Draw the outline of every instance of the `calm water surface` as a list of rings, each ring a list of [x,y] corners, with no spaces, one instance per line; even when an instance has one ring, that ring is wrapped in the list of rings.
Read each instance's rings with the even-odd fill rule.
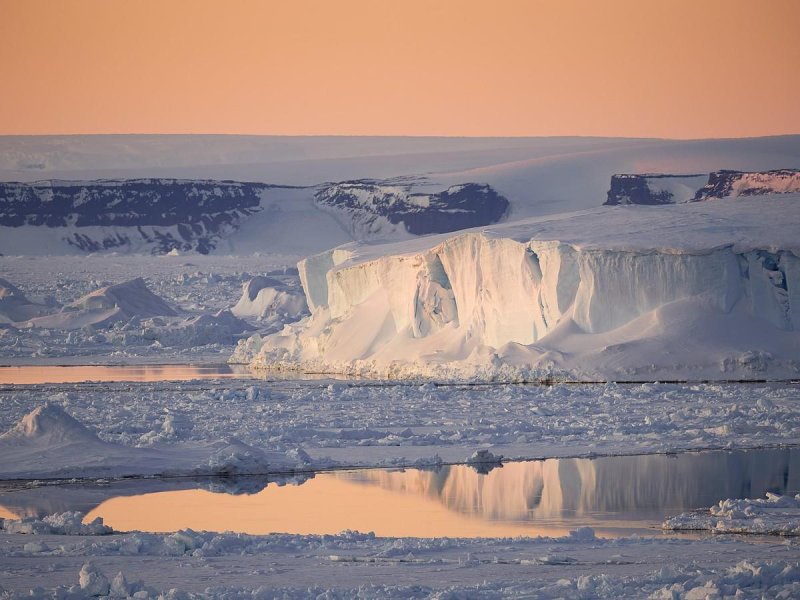
[[[140,365],[122,366],[116,365],[104,366],[82,365],[58,366],[0,366],[0,384],[16,384],[77,383],[94,381],[103,382],[143,382],[230,378],[248,378],[253,376],[246,365],[236,365],[220,364],[216,365]]]
[[[166,532],[185,529],[263,534],[274,532],[306,534],[334,534],[347,529],[370,532],[380,536],[463,537],[562,535],[579,526],[591,526],[601,535],[653,534],[666,517],[689,510],[707,507],[726,497],[762,497],[766,492],[793,493],[800,491],[800,449],[766,449],[746,451],[710,452],[587,459],[555,459],[507,464],[483,474],[468,466],[445,466],[436,470],[394,470],[378,469],[330,472],[279,482],[258,478],[235,478],[125,481],[103,486],[56,486],[0,492],[0,516],[21,517],[73,510],[87,512],[87,521],[99,516],[115,529]]]

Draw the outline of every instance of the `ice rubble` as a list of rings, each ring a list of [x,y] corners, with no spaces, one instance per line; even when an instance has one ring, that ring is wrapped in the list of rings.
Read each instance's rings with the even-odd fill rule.
[[[289,368],[386,376],[517,379],[560,377],[587,379],[755,379],[796,376],[800,371],[800,245],[796,236],[800,220],[800,206],[795,195],[657,207],[621,206],[525,220],[457,234],[383,245],[349,244],[299,262],[299,271],[312,316],[260,342],[241,343],[231,360],[262,369]]]
[[[741,533],[795,536],[800,535],[800,494],[792,497],[767,492],[766,498],[752,499],[726,499],[720,501],[705,512],[698,511],[683,513],[664,522],[663,528],[669,530],[706,530],[716,533]]]
[[[780,548],[778,560],[741,560],[742,554],[756,550],[748,544],[635,538],[612,540],[597,539],[588,527],[561,538],[433,539],[381,538],[353,531],[324,536],[219,534],[186,530],[165,535],[138,532],[85,539],[67,538],[51,547],[47,542],[25,542],[8,535],[0,555],[14,558],[13,580],[4,582],[10,589],[0,589],[4,598],[67,598],[108,597],[213,599],[218,598],[503,598],[507,597],[564,598],[677,598],[696,599],[734,597],[793,598],[800,589],[800,570],[791,553]],[[61,569],[34,570],[58,556]],[[42,587],[31,588],[29,574],[35,572]],[[376,570],[382,574],[382,583],[374,583]],[[64,581],[64,566],[71,577]],[[144,574],[146,583],[134,580]],[[189,575],[175,576],[189,568]]]
[[[99,517],[84,525],[85,514],[77,511],[68,511],[61,513],[57,513],[46,515],[41,518],[33,517],[26,517],[19,519],[0,519],[0,531],[15,534],[58,535],[85,535],[89,536],[106,535],[112,533],[112,528],[103,524],[103,519]]]

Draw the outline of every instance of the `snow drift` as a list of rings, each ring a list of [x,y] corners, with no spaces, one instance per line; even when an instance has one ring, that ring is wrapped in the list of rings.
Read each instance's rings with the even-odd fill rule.
[[[143,318],[165,316],[176,316],[177,314],[165,301],[151,292],[141,277],[129,281],[100,288],[65,306],[61,312],[31,319],[24,324],[30,327],[68,329],[76,329],[88,326],[104,327],[120,321],[125,321],[134,318]]]
[[[241,343],[232,361],[250,361],[255,368],[291,368],[389,376],[526,379],[559,376],[584,379],[755,379],[796,376],[800,369],[800,256],[797,237],[800,210],[796,195],[757,199],[741,199],[650,208],[634,206],[598,209],[545,218],[535,218],[454,235],[380,245],[350,244],[302,261],[298,266],[312,316],[259,343]]]

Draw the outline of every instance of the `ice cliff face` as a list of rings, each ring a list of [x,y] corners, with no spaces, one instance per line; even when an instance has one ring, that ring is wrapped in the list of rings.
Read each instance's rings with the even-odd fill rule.
[[[411,184],[401,181],[383,181],[359,180],[342,182],[324,186],[314,195],[317,205],[338,215],[355,239],[368,239],[378,236],[383,237],[399,232],[420,235],[434,233],[444,233],[477,226],[493,224],[501,219],[509,208],[509,201],[487,185],[475,183],[456,185],[440,192],[429,193],[413,192]]]
[[[284,218],[287,228],[299,228],[296,237],[301,246],[304,237],[311,237],[307,243],[315,252],[329,244],[315,242],[321,228],[341,225],[349,236],[340,235],[330,245],[341,243],[342,239],[367,240],[403,239],[422,234],[447,232],[497,222],[507,211],[509,202],[486,184],[470,183],[452,186],[442,191],[427,193],[414,191],[422,180],[352,181],[305,188],[290,188],[268,184],[229,181],[165,179],[161,178],[83,181],[0,182],[0,227],[7,233],[3,252],[23,252],[32,245],[25,234],[16,231],[29,226],[31,236],[49,240],[51,252],[65,245],[83,252],[111,251],[164,253],[190,251],[208,254],[231,240],[260,250],[259,243],[281,244],[265,237],[263,230]],[[298,211],[305,210],[303,222],[297,223]]]
[[[732,197],[800,192],[800,169],[782,169],[769,171],[747,172],[728,170],[718,171],[705,175],[639,174],[618,174],[612,176],[610,187],[605,205],[622,205],[629,204],[650,205],[673,204]]]
[[[711,173],[705,186],[696,193],[695,200],[703,200],[711,198],[717,198],[762,195],[780,193],[800,193],[800,169],[782,169],[759,172],[746,172],[726,170]]]
[[[164,253],[173,250],[194,250],[205,254],[214,248],[219,238],[237,226],[240,220],[258,211],[262,192],[270,186],[264,184],[223,181],[162,179],[132,179],[79,182],[53,180],[29,183],[0,182],[0,227],[41,226],[51,228],[66,228],[64,238],[67,243],[88,252],[143,245],[155,253]]]
[[[795,198],[758,207],[737,202],[685,205],[657,217],[645,209],[630,207],[628,218],[615,222],[603,209],[546,220],[535,219],[452,236],[425,247],[419,241],[393,244],[381,249],[347,246],[304,260],[298,265],[313,317],[268,339],[254,359],[255,366],[285,363],[339,371],[362,371],[383,375],[418,374],[435,376],[453,368],[460,374],[496,375],[511,367],[531,374],[566,373],[593,378],[634,378],[659,370],[672,373],[674,378],[755,377],[769,370],[772,361],[795,373],[800,367],[800,261],[796,245],[780,246],[800,221]],[[727,225],[710,237],[703,229],[711,214]],[[750,238],[734,239],[733,232],[750,221]],[[613,236],[615,230],[619,236],[613,244],[597,235]],[[753,220],[762,222],[762,229],[752,229]]]
[[[693,199],[697,191],[707,180],[707,176],[703,175],[644,174],[613,174],[605,205],[623,205],[627,204],[650,205],[656,205],[688,202]]]

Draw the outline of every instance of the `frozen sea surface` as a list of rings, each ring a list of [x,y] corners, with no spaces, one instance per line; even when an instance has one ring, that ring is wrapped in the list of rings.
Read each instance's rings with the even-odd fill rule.
[[[11,429],[27,414],[46,403],[57,406],[96,433],[102,441],[130,448],[179,448],[182,444],[234,438],[253,447],[283,453],[302,448],[312,468],[356,466],[421,466],[464,461],[477,450],[486,449],[510,459],[671,452],[688,449],[772,447],[800,443],[800,386],[791,384],[661,384],[438,386],[430,384],[387,385],[375,382],[210,379],[179,382],[13,385],[0,387],[0,432]],[[18,471],[24,477],[24,465],[9,465],[0,460],[4,472]],[[88,466],[84,476],[93,476]]]

